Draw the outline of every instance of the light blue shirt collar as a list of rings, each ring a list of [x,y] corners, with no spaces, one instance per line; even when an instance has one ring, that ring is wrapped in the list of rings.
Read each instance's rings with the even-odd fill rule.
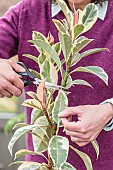
[[[103,3],[102,1],[102,5],[98,4],[96,4],[98,8],[99,14],[99,16],[98,17],[102,20],[104,20],[107,10],[108,5],[108,1],[104,1]],[[57,4],[52,4],[52,10],[51,8],[52,12],[52,17],[56,16],[61,10],[60,6]]]

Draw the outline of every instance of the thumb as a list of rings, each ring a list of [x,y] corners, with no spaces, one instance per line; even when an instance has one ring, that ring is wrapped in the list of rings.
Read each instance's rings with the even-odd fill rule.
[[[68,117],[73,115],[77,115],[77,111],[76,107],[66,107],[66,109],[58,114],[59,117],[62,118]]]

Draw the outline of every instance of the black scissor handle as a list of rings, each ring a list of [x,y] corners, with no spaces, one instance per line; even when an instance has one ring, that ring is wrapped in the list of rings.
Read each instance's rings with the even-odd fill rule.
[[[30,71],[27,67],[23,62],[17,62],[17,64],[18,64],[25,68],[26,71],[24,72],[17,72],[18,75],[27,76],[33,79],[35,79],[35,77]]]
[[[28,81],[22,78],[20,78],[24,83],[24,87],[28,85],[34,84],[33,83],[33,81]]]

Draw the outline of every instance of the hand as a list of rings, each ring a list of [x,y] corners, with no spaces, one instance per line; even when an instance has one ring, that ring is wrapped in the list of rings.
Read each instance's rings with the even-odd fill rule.
[[[73,107],[67,107],[63,112],[59,114],[59,117],[61,117],[67,136],[68,134],[71,138],[71,140],[80,146],[84,146],[90,142],[96,139],[106,124],[112,119],[113,115],[113,106],[109,103],[105,103],[107,104],[99,105],[88,105]],[[72,116],[74,116],[75,114],[78,118],[78,121],[76,122],[72,121]]]
[[[14,62],[10,60],[0,59],[0,98],[3,98],[4,96],[9,97],[9,98],[13,96],[13,95],[18,97],[19,96],[21,95],[22,91],[23,87],[24,89],[24,84],[22,80],[21,80],[16,72],[23,72],[26,70],[23,67]]]

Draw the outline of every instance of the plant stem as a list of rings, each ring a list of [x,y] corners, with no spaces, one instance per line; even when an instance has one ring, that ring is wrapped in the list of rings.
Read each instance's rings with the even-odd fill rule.
[[[46,117],[48,121],[50,126],[52,126],[52,123],[47,111],[46,108],[43,108],[43,112]]]
[[[71,55],[67,63],[66,70],[64,77],[62,81],[62,86],[65,87],[66,85],[67,80],[69,75],[71,64]],[[56,136],[57,129],[57,125],[55,121],[53,125],[52,123],[52,138],[55,134]],[[52,168],[54,165],[52,160],[50,156],[49,155],[48,162],[48,166],[49,170],[52,170]]]
[[[70,60],[68,60],[65,73],[64,77],[62,81],[62,86],[65,87],[66,87],[66,83],[69,75],[71,64],[71,55],[69,59]]]

